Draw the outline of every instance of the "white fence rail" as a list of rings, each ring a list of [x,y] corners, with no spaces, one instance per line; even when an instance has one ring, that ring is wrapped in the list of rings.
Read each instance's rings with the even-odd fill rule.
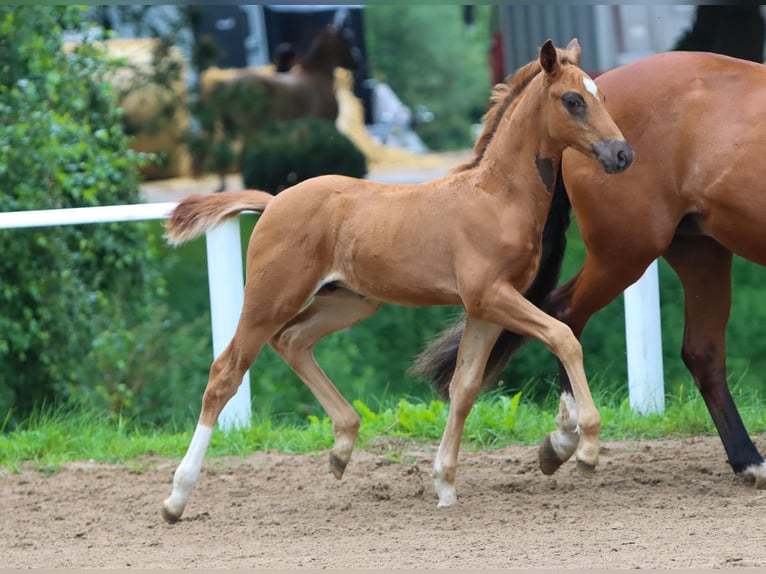
[[[664,411],[664,382],[663,378],[657,265],[655,261],[638,282],[625,291],[626,336],[630,402],[632,408],[643,414]],[[243,273],[239,221],[235,218],[206,233],[207,258],[214,357],[218,356],[226,347],[234,333],[243,301]],[[158,203],[45,210],[0,213],[0,229],[5,229],[165,219],[177,203]],[[249,426],[251,417],[249,374],[247,372],[235,396],[227,404],[218,422],[224,430],[238,427]]]

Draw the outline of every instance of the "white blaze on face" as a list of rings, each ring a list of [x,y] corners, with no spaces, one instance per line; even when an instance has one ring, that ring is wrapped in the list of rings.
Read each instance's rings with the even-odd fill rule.
[[[595,83],[590,77],[584,76],[583,81],[585,87],[587,91],[593,95],[598,100],[598,89]]]

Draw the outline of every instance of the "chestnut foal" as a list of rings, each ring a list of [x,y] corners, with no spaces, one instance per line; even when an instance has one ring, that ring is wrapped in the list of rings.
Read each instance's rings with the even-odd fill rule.
[[[531,304],[523,295],[536,273],[540,257],[542,235],[562,154],[570,146],[597,160],[608,174],[624,171],[632,162],[633,152],[603,105],[603,94],[578,66],[580,49],[576,39],[561,51],[549,40],[541,47],[539,59],[521,68],[509,82],[496,88],[474,159],[447,176],[420,184],[384,184],[338,176],[321,176],[298,184],[274,197],[258,190],[187,196],[177,207],[166,225],[169,242],[179,244],[247,209],[262,213],[250,239],[247,256],[247,281],[242,312],[233,340],[212,365],[198,424],[187,452],[174,475],[172,495],[163,504],[163,517],[170,523],[178,520],[196,483],[217,417],[266,343],[270,344],[311,390],[331,418],[336,440],[330,454],[330,470],[340,479],[351,456],[361,419],[314,361],[313,347],[322,337],[371,316],[385,302],[410,306],[462,305],[467,317],[455,374],[450,387],[450,412],[432,472],[440,507],[456,504],[455,479],[460,441],[464,423],[478,393],[488,356],[502,328],[540,339],[562,363],[569,376],[578,407],[578,423],[581,436],[577,458],[581,470],[591,472],[598,462],[600,418],[590,393],[583,366],[581,346],[570,329]]]

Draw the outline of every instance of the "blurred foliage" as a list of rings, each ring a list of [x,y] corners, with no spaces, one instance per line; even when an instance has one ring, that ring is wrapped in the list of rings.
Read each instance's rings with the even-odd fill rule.
[[[267,108],[269,95],[261,83],[231,82],[224,82],[215,83],[208,93],[201,95],[190,108],[195,119],[186,137],[195,171],[199,173],[212,172],[218,174],[221,179],[220,189],[224,189],[224,180],[225,174],[235,170],[238,166],[243,137],[274,129],[274,120],[268,116]]]
[[[416,125],[417,132],[429,148],[438,151],[472,147],[471,125],[479,122],[486,108],[491,87],[487,56],[490,39],[490,6],[476,6],[474,24],[464,24],[462,7],[458,5],[392,5],[372,4],[365,7],[364,17],[370,76],[389,84],[404,103],[412,108],[422,104],[435,114],[434,122]]]
[[[77,394],[91,398],[93,407],[120,413],[129,406],[131,414],[149,407],[159,394],[177,394],[177,384],[186,382],[184,377],[173,379],[167,363],[186,361],[183,334],[169,342],[170,312],[163,307],[164,284],[156,250],[152,248],[150,225],[140,224],[104,224],[0,231],[0,354],[0,414],[10,412],[10,428],[37,405],[65,401]],[[64,31],[84,32],[83,7],[0,6],[0,173],[0,211],[77,207],[139,202],[138,169],[141,158],[129,150],[129,140],[122,130],[122,112],[114,106],[114,95],[107,79],[110,66],[94,38],[81,42],[71,52],[62,51],[61,40]],[[135,390],[135,379],[152,369],[165,378],[154,378],[155,391],[119,397],[121,386]],[[115,367],[115,361],[138,354],[146,360]],[[152,342],[151,354],[139,348]]]
[[[324,174],[335,174],[361,178],[367,174],[367,161],[365,156],[349,139],[337,129],[333,121],[314,118],[304,118],[277,123],[278,129],[255,132],[246,140],[240,162],[241,170],[245,187],[264,190],[274,194],[301,181]]]

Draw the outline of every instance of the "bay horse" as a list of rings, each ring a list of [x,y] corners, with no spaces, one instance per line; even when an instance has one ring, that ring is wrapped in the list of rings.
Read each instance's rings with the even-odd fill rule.
[[[203,97],[207,97],[215,89],[227,89],[257,92],[263,89],[266,99],[265,114],[278,120],[287,120],[308,117],[320,118],[335,121],[338,115],[338,107],[334,85],[334,74],[337,67],[355,70],[362,65],[361,51],[354,43],[353,32],[340,22],[329,25],[315,38],[305,56],[299,59],[299,63],[286,71],[268,74],[257,68],[246,68],[231,70],[211,68],[203,72],[201,81]],[[239,118],[233,117],[230,121],[237,122]],[[239,115],[247,117],[246,111]]]
[[[571,146],[596,159],[607,174],[623,171],[631,164],[633,152],[603,105],[603,93],[579,67],[580,47],[575,39],[562,51],[548,39],[540,49],[539,59],[518,70],[513,81],[493,92],[494,105],[475,158],[459,172],[419,184],[386,184],[333,175],[303,181],[275,196],[257,190],[188,196],[175,208],[166,224],[168,241],[177,244],[196,237],[209,228],[247,209],[262,213],[249,240],[244,304],[233,340],[212,364],[198,423],[187,451],[174,475],[172,492],[161,512],[168,523],[179,520],[198,475],[217,418],[264,345],[268,342],[311,390],[332,420],[335,442],[329,457],[330,471],[340,479],[349,461],[361,419],[314,361],[313,346],[323,337],[372,315],[385,302],[410,306],[462,305],[466,313],[466,333],[459,348],[460,363],[449,390],[452,398],[446,427],[434,463],[434,479],[440,507],[457,503],[454,481],[463,425],[479,390],[487,357],[503,327],[540,339],[561,361],[568,373],[579,405],[578,422],[582,437],[577,457],[586,473],[598,464],[600,417],[593,402],[583,368],[581,347],[569,328],[532,305],[522,295],[535,274],[541,250],[541,235],[552,196],[554,179],[564,148]]]
[[[766,265],[766,114],[766,66],[720,55],[695,52],[670,52],[652,56],[600,75],[595,81],[609,97],[605,105],[633,147],[637,158],[629,171],[605,178],[594,161],[571,149],[565,151],[545,235],[544,257],[536,280],[526,294],[529,299],[571,327],[578,339],[590,317],[636,281],[655,258],[664,257],[680,278],[685,294],[685,324],[681,355],[698,388],[716,426],[733,472],[754,478],[757,488],[766,488],[766,463],[747,433],[727,384],[725,332],[731,306],[731,269],[733,252],[760,265]],[[568,375],[560,368],[561,398],[556,430],[548,435],[540,447],[540,468],[551,475],[577,449],[576,404]],[[415,362],[412,372],[430,377],[443,394],[453,372],[463,328],[459,321],[431,343]],[[565,246],[564,233],[569,223],[570,200],[587,251],[581,270],[563,286],[555,289]],[[485,375],[485,385],[495,380],[523,339],[517,333],[503,332],[492,352]]]

